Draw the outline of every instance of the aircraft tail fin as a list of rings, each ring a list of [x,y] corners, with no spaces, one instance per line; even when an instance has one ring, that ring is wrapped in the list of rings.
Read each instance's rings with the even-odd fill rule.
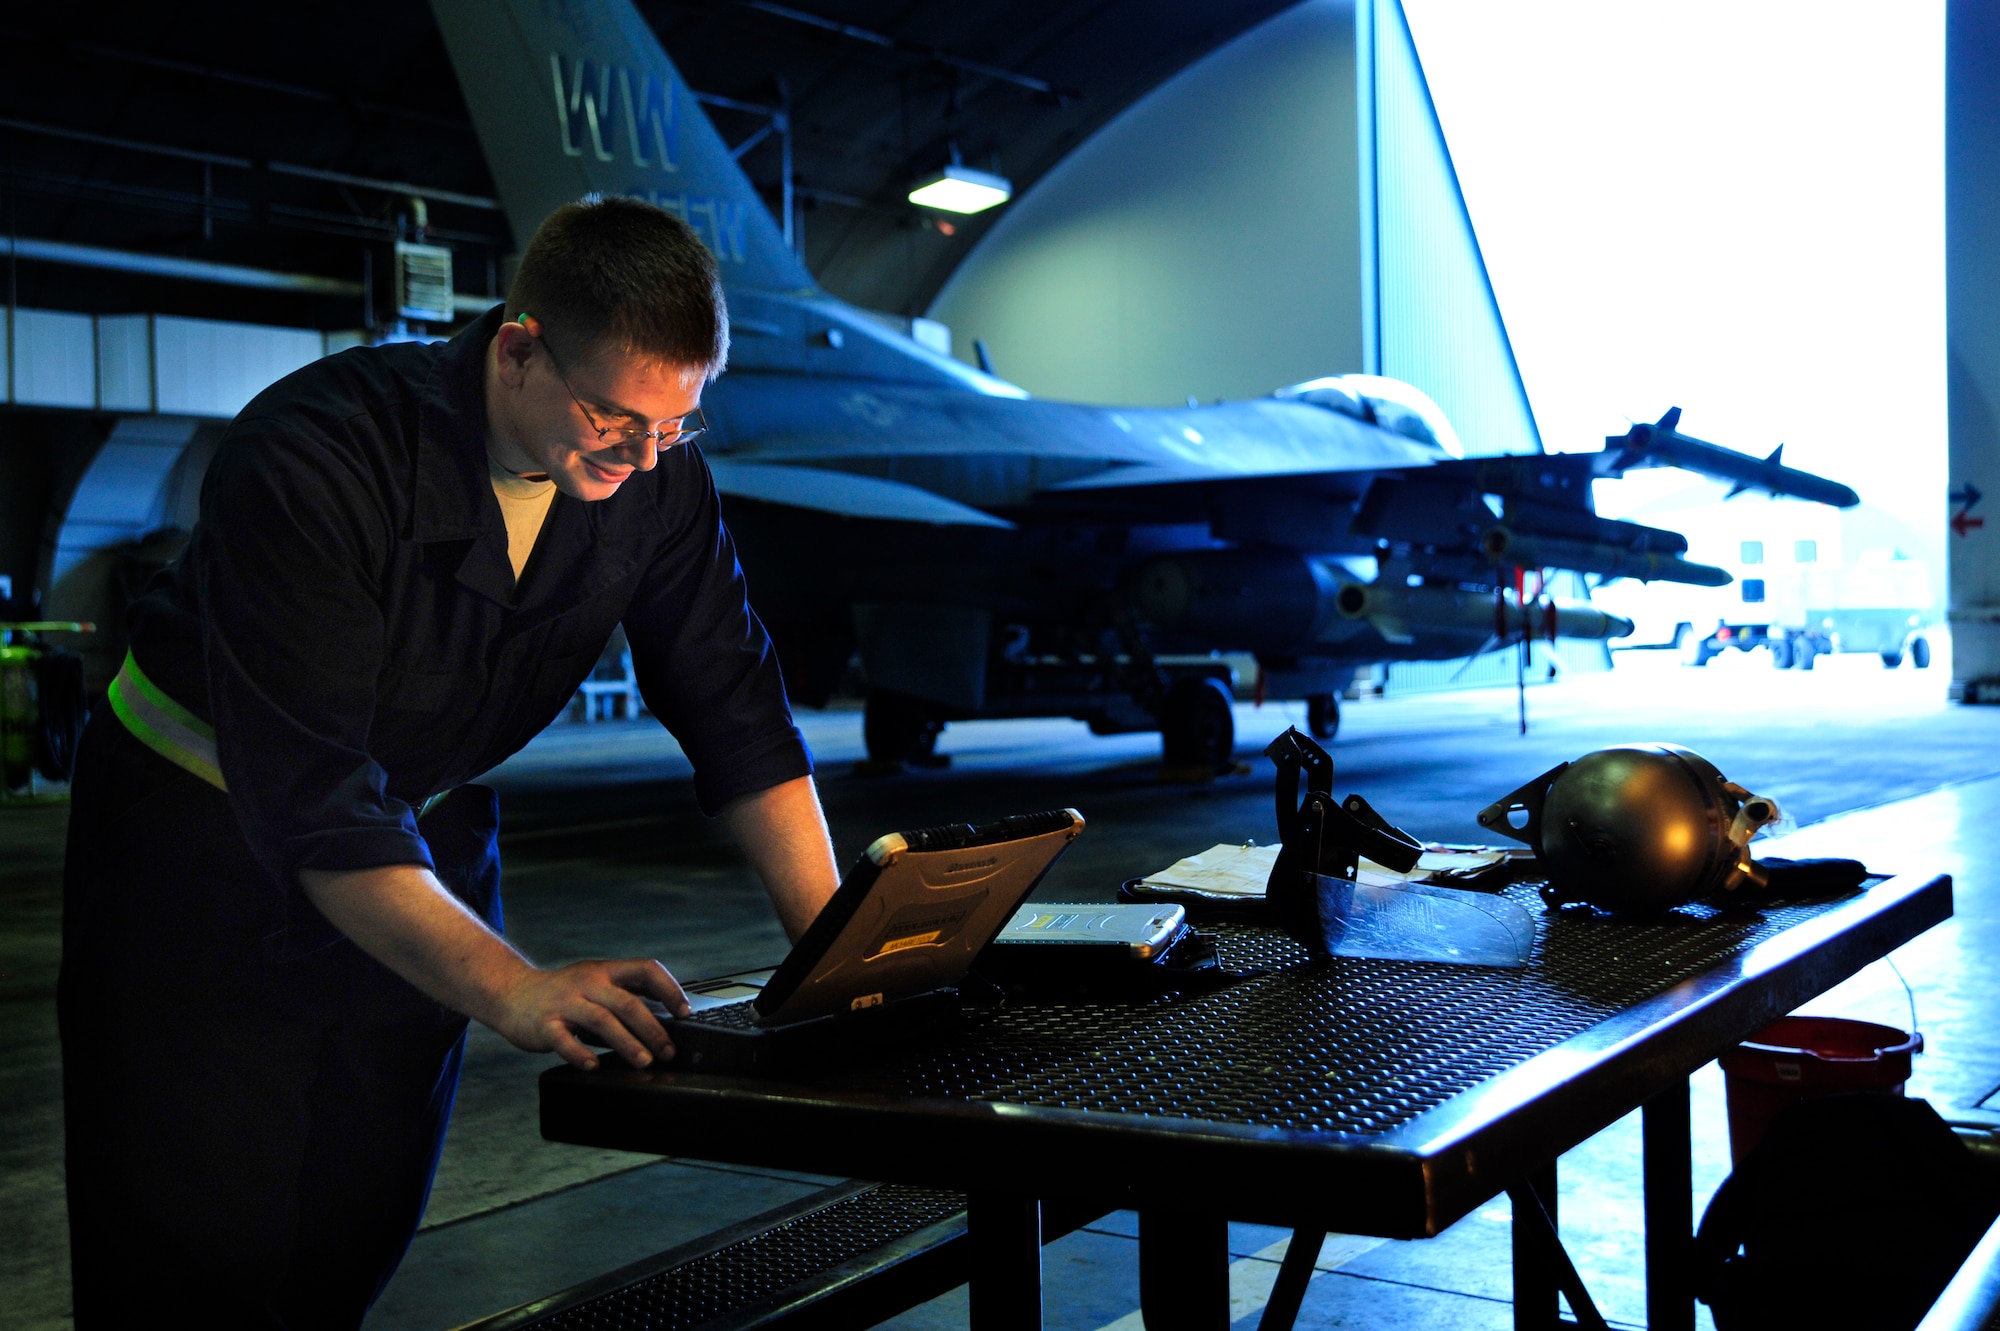
[[[1677,406],[1673,406],[1666,411],[1656,424],[1656,428],[1669,432],[1677,431],[1678,424],[1681,417],[1681,409]]]
[[[1768,463],[1776,464],[1781,463],[1781,461],[1784,444],[1781,442],[1765,460]]]
[[[543,219],[558,206],[591,193],[629,195],[650,200],[682,216],[718,256],[726,284],[775,291],[803,291],[815,285],[766,207],[630,0],[432,0],[432,6],[516,239],[523,246]]]

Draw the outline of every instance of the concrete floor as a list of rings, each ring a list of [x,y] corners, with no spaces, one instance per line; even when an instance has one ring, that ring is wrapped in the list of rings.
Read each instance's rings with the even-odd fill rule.
[[[1554,763],[1621,739],[1673,739],[1706,754],[1733,779],[1782,801],[1802,825],[1793,852],[1858,855],[1880,870],[1949,870],[1958,876],[1958,917],[1901,950],[1929,1045],[1911,1089],[1948,1109],[1974,1106],[2000,1086],[2000,1046],[1989,957],[2000,947],[2000,898],[1983,857],[2000,832],[2000,710],[1947,707],[1944,671],[1885,673],[1873,658],[1824,659],[1811,675],[1772,672],[1760,657],[1728,657],[1697,673],[1658,654],[1626,654],[1616,672],[1529,691],[1531,734],[1517,735],[1512,692],[1483,691],[1352,703],[1335,749],[1337,793],[1360,790],[1388,815],[1427,838],[1481,840],[1473,811]],[[806,1194],[825,1179],[550,1145],[537,1137],[534,1075],[549,1063],[478,1031],[424,1232],[367,1324],[371,1331],[446,1328],[565,1286]],[[509,932],[538,959],[647,951],[688,979],[771,962],[785,945],[757,886],[728,840],[694,810],[685,760],[651,721],[552,730],[490,778],[503,791]],[[1194,786],[1161,781],[1154,736],[1097,738],[1067,721],[955,724],[939,745],[955,759],[948,771],[868,779],[851,773],[861,749],[858,713],[805,714],[842,856],[893,827],[1075,804],[1092,826],[1041,891],[1045,898],[1106,899],[1118,881],[1219,841],[1273,838],[1269,765],[1255,755],[1301,708],[1238,709],[1242,775]],[[62,810],[0,809],[0,1180],[0,1322],[27,1329],[68,1326],[54,1017]],[[1502,1198],[1433,1241],[1329,1240],[1301,1325],[1503,1326],[1509,1324],[1508,1211]],[[1605,1312],[1621,1325],[1642,1323],[1636,1118],[1616,1124],[1563,1162],[1564,1236]],[[1137,1327],[1137,1263],[1131,1216],[1112,1216],[1047,1250],[1047,1323],[1053,1328]],[[1712,1065],[1695,1078],[1697,1206],[1728,1171],[1720,1079]],[[1237,1226],[1231,1279],[1240,1315],[1254,1319],[1283,1248],[1277,1231]],[[1906,1024],[1906,997],[1888,967],[1874,966],[1811,1008]],[[964,1325],[962,1290],[890,1323],[907,1329]]]

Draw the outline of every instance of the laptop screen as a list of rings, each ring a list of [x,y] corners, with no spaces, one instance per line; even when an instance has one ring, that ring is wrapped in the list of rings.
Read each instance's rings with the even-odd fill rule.
[[[864,1008],[956,983],[1085,825],[1073,808],[1007,818],[980,826],[959,824],[888,835],[870,845],[754,1002],[760,1023],[775,1024]]]

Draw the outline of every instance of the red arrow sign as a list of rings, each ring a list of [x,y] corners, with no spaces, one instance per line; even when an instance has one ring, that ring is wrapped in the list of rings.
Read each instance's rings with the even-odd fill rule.
[[[1981,517],[1972,517],[1965,512],[1961,512],[1952,516],[1949,526],[1961,537],[1967,536],[1970,531],[1983,528],[1985,520]]]

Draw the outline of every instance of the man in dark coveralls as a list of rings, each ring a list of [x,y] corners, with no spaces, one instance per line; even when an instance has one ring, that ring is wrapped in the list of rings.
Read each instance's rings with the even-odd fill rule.
[[[134,606],[131,656],[86,733],[73,794],[60,990],[75,1307],[79,1327],[136,1326],[178,1316],[217,1326],[356,1327],[399,1261],[420,1217],[453,1096],[468,1016],[516,1044],[594,1067],[588,1035],[637,1066],[672,1054],[644,996],[686,1010],[679,988],[658,961],[633,958],[539,968],[501,938],[494,793],[465,782],[518,750],[560,713],[622,622],[645,699],[693,760],[697,800],[731,827],[795,938],[837,886],[831,845],[769,640],[753,614],[704,460],[692,446],[701,392],[727,358],[727,319],[714,261],[686,226],[653,206],[612,198],[559,209],[526,249],[509,301],[444,345],[356,349],[300,370],[261,394],[233,422],[206,478],[191,547]]]

